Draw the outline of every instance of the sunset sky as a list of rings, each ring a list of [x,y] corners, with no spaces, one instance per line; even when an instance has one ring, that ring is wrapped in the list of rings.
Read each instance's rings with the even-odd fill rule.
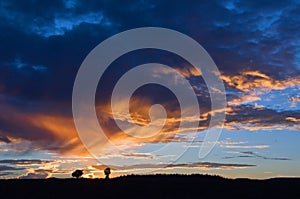
[[[0,178],[25,178],[70,177],[75,168],[84,170],[84,178],[103,178],[103,170],[108,166],[112,168],[112,177],[133,173],[146,174],[150,172],[161,173],[176,173],[189,174],[194,173],[215,174],[227,177],[267,178],[281,176],[300,176],[300,0],[276,1],[265,0],[261,1],[224,0],[188,1],[180,2],[143,0],[135,1],[92,1],[76,0],[32,1],[2,0],[0,6]],[[213,59],[219,70],[225,87],[227,100],[226,117],[223,130],[213,150],[204,159],[199,159],[199,148],[206,144],[204,137],[212,113],[208,89],[200,74],[185,60],[171,53],[162,50],[148,49],[134,51],[121,56],[112,63],[99,82],[95,98],[95,107],[100,124],[111,143],[121,149],[123,153],[114,153],[105,142],[98,146],[103,152],[96,159],[88,152],[78,136],[74,123],[72,112],[72,92],[76,75],[82,63],[91,50],[107,38],[126,30],[142,27],[162,27],[178,31],[189,36],[201,44]],[[199,122],[198,134],[193,134],[188,130],[178,131],[180,114],[178,102],[170,90],[156,85],[147,85],[140,87],[130,101],[131,116],[135,122],[142,126],[149,123],[149,108],[154,104],[160,104],[167,110],[168,122],[160,134],[141,139],[133,139],[120,130],[114,120],[130,123],[127,115],[116,115],[112,116],[109,103],[112,90],[122,75],[137,66],[151,62],[160,63],[172,67],[191,83],[197,96],[201,113],[198,118],[188,118]],[[149,71],[176,83],[179,79],[171,71],[161,69],[158,65]],[[155,151],[167,145],[169,150]],[[185,153],[179,159],[175,159],[184,149]]]

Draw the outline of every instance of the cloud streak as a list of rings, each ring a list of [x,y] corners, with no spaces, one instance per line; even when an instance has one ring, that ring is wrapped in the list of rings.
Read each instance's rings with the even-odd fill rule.
[[[269,157],[261,155],[256,152],[250,151],[244,151],[240,152],[236,152],[239,154],[242,154],[234,157],[235,156],[229,156],[224,158],[224,159],[239,158],[258,158],[266,160],[272,160],[287,161],[292,160],[292,159],[284,157]]]

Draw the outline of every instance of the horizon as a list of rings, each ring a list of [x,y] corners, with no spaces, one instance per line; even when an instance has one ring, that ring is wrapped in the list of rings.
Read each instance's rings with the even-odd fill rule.
[[[146,177],[144,178],[153,177],[199,177],[218,178],[228,180],[239,180],[260,181],[260,180],[264,181],[278,179],[296,179],[294,180],[300,179],[299,177],[288,177],[282,176],[266,178],[242,178],[244,177],[238,178],[232,178],[214,174],[193,173],[189,174],[173,173],[168,174],[160,173],[156,173],[152,174],[129,174],[121,175],[113,177],[109,177],[109,180],[124,178],[128,178],[135,177],[139,178]],[[104,177],[92,178],[81,176],[77,178],[71,176],[63,178],[59,177],[55,177],[51,176],[52,177],[42,178],[1,178],[0,180],[28,180],[79,180],[101,180],[106,181],[108,180]]]
[[[66,0],[47,2],[24,2],[5,0],[0,3],[0,153],[0,179],[25,179],[70,178],[73,171],[79,169],[84,171],[83,178],[104,178],[103,170],[107,167],[112,169],[111,178],[134,174],[144,175],[153,174],[205,174],[231,178],[267,179],[281,177],[300,177],[300,41],[300,2],[296,0],[278,2],[260,1],[242,1],[235,0],[170,3],[152,0],[85,2],[81,0]],[[106,68],[102,64],[116,54],[139,44],[142,39],[147,39],[159,46],[166,40],[167,48],[140,48],[117,56]],[[201,49],[200,56],[190,48],[187,37],[198,43]],[[101,47],[108,41],[119,41],[101,55]],[[96,68],[86,78],[80,79],[82,68]],[[83,98],[95,88],[89,85],[99,77],[92,99]],[[96,112],[97,125],[89,113],[90,109]],[[172,46],[176,46],[182,54],[172,51]],[[124,96],[131,92],[131,87],[137,86],[128,98]],[[167,33],[173,36],[179,34],[179,38],[167,37]],[[146,85],[135,84],[149,81]],[[96,76],[102,70],[102,76]],[[128,37],[135,33],[141,34]],[[194,99],[190,98],[192,91]]]

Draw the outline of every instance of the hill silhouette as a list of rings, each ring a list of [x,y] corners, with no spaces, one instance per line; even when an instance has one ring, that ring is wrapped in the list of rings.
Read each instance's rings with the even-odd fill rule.
[[[108,180],[100,179],[56,179],[56,178],[36,180],[0,180],[0,189],[1,197],[6,198],[85,198],[89,197],[106,198],[230,198],[292,198],[299,197],[300,193],[300,178],[277,178],[265,180],[235,179],[226,179],[218,176],[200,175],[146,175],[142,176],[136,175],[129,175]]]

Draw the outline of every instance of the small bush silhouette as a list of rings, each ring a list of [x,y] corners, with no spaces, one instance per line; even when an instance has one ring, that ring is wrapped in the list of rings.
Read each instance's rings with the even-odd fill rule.
[[[83,175],[83,171],[81,170],[76,170],[72,173],[72,177],[78,178],[82,176]]]
[[[109,179],[109,175],[111,174],[110,168],[106,168],[104,171],[104,173],[106,177],[105,179]]]

